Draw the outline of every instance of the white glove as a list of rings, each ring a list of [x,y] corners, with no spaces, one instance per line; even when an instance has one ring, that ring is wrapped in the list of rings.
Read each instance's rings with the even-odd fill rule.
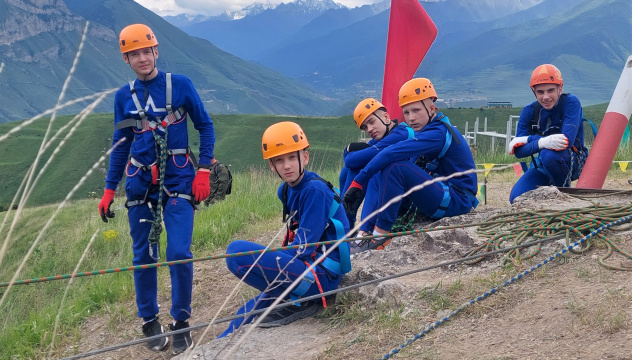
[[[548,149],[558,151],[564,150],[564,149],[568,148],[569,143],[568,140],[564,134],[553,134],[555,135],[550,135],[546,137],[539,139],[538,144],[540,149]]]
[[[528,136],[522,136],[520,137],[514,137],[514,139],[510,142],[509,146],[510,150],[509,152],[512,156],[514,153],[515,148],[527,144],[528,140]]]

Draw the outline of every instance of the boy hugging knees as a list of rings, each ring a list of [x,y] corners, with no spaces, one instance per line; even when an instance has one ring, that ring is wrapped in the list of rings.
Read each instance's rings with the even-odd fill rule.
[[[348,214],[356,214],[366,194],[372,191],[372,186],[377,189],[375,209],[379,209],[392,199],[400,196],[412,188],[440,176],[446,176],[475,168],[473,157],[465,138],[450,123],[448,118],[438,110],[434,103],[437,98],[436,90],[430,80],[425,78],[415,78],[405,83],[400,89],[398,98],[399,104],[403,111],[405,120],[414,132],[412,137],[393,144],[383,149],[370,160],[354,178],[346,189],[343,199],[343,204]],[[433,219],[461,215],[469,212],[479,204],[476,198],[477,186],[477,174],[471,173],[454,177],[448,180],[435,182],[412,193],[403,199],[411,202],[423,214]],[[401,198],[376,215],[373,233],[377,237],[359,243],[354,253],[370,250],[381,250],[391,241],[388,236],[378,236],[390,232],[397,218],[402,202]]]
[[[530,87],[537,100],[523,108],[517,126],[516,135],[509,145],[509,152],[519,158],[531,157],[530,166],[513,187],[510,196],[511,203],[519,196],[540,186],[554,185],[560,187],[569,187],[572,181],[578,179],[588,156],[588,150],[585,146],[582,108],[578,98],[570,94],[563,94],[563,80],[560,70],[552,64],[544,64],[539,66],[533,71],[530,82]]]
[[[332,185],[317,174],[305,169],[310,160],[308,150],[309,145],[306,135],[298,124],[291,122],[280,122],[269,127],[264,133],[262,139],[263,160],[268,160],[271,171],[277,174],[283,182],[276,193],[283,204],[283,217],[288,227],[283,245],[297,246],[286,250],[228,258],[226,262],[229,270],[243,281],[262,292],[238,310],[237,314],[244,314],[270,306],[288,287],[293,286],[289,297],[283,300],[287,302],[337,289],[343,275],[351,270],[348,242],[342,242],[324,258],[323,254],[335,245],[303,246],[342,238],[349,230],[348,222],[338,194]],[[297,303],[274,309],[260,322],[259,327],[281,326],[311,316],[326,305],[326,297],[317,300]],[[265,246],[248,241],[238,240],[229,244],[226,254],[263,250]],[[218,337],[223,337],[255,319],[253,315],[247,315],[231,322],[226,330]],[[316,266],[296,286],[292,285],[307,268],[316,262]]]
[[[356,106],[353,116],[355,124],[371,138],[367,143],[361,142],[349,144],[343,151],[344,164],[341,171],[339,180],[341,191],[348,188],[354,179],[367,164],[379,153],[390,146],[404,140],[413,138],[414,130],[404,122],[398,125],[398,119],[391,119],[384,105],[372,97],[363,100]],[[360,236],[372,235],[375,224],[375,217],[369,218],[367,217],[377,209],[377,201],[379,176],[375,175],[368,182],[368,186],[363,190],[364,200],[361,215],[362,220],[368,219],[359,228]],[[350,227],[353,227],[356,219],[356,213],[347,212]],[[351,253],[353,254],[360,250],[358,246],[362,241],[351,243]]]

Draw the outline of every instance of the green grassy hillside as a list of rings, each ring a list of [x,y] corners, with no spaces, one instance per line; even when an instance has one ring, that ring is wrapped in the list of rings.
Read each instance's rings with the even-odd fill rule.
[[[312,169],[340,168],[342,161],[342,148],[351,141],[357,141],[360,134],[350,115],[336,118],[292,117],[265,115],[213,115],[216,134],[215,157],[229,166],[235,173],[266,166],[261,157],[261,135],[270,124],[281,121],[295,121],[303,127],[310,143]],[[59,149],[59,153],[48,169],[32,196],[28,204],[35,205],[61,201],[85,173],[110,146],[112,131],[112,114],[95,114],[88,117],[66,144]],[[35,158],[48,123],[46,119],[40,119],[0,143],[0,178],[4,180],[0,186],[0,209],[6,208],[10,203],[28,168]],[[482,119],[488,117],[488,131],[505,132],[507,121],[510,115],[519,115],[521,108],[501,109],[472,108],[468,109],[441,109],[459,130],[463,132],[465,121],[469,121],[469,130],[473,129],[475,119],[479,116],[482,132]],[[85,198],[94,190],[100,198],[108,163],[90,176],[74,196],[78,199]],[[585,116],[598,124],[602,119],[607,106],[603,104],[585,107]],[[58,129],[72,120],[72,116],[61,116],[55,121],[54,129]],[[196,131],[190,126],[190,145],[196,151],[199,144]],[[60,139],[48,150],[39,164],[40,168],[58,146]],[[4,134],[21,122],[0,124],[0,134]],[[484,156],[489,155],[479,147],[477,162],[488,161]]]

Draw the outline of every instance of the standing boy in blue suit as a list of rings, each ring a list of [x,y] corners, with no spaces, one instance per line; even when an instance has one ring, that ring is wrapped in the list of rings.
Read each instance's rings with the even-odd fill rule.
[[[191,247],[195,201],[200,202],[208,196],[210,191],[209,176],[210,166],[217,161],[212,157],[215,138],[213,124],[190,79],[185,76],[167,73],[157,70],[158,42],[152,30],[144,24],[132,24],[120,32],[119,43],[123,59],[136,74],[137,79],[122,87],[115,93],[113,145],[126,138],[111,154],[104,195],[98,207],[100,215],[105,222],[115,214],[110,210],[116,188],[124,173],[128,176],[125,187],[131,236],[133,240],[133,266],[156,263],[160,252],[158,247],[163,219],[167,234],[166,256],[168,261],[192,259]],[[142,331],[147,338],[164,333],[158,318],[157,287],[157,268],[134,270],[134,278],[138,316],[144,320]],[[171,331],[188,328],[191,309],[193,266],[189,263],[170,266],[172,304],[170,313],[174,320],[170,327]],[[200,143],[199,162],[196,169],[191,159],[188,145],[187,114],[199,133]],[[177,354],[193,346],[189,331],[173,335],[172,353]],[[159,351],[167,347],[168,337],[150,340],[147,344],[151,350]]]

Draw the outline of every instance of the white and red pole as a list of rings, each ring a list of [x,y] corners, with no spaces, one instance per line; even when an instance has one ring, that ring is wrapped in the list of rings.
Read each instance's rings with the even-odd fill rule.
[[[629,119],[632,114],[632,54],[627,60],[606,112],[603,119],[587,160],[576,186],[578,188],[602,188],[604,182],[624,133]]]

